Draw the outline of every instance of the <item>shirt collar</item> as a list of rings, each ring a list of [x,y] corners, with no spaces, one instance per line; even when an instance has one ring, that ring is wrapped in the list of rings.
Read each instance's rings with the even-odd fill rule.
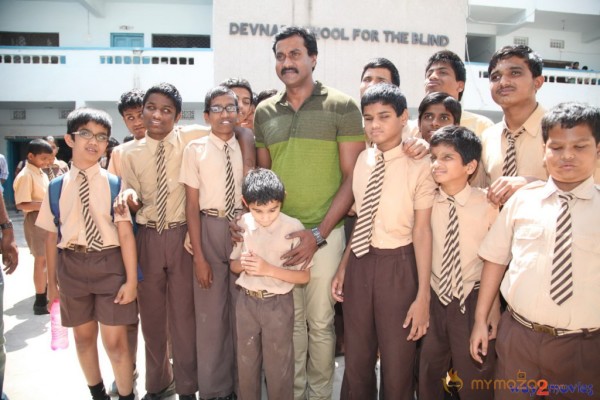
[[[315,81],[312,92],[310,97],[319,96],[326,96],[328,92],[326,87],[322,85],[322,83],[318,81]],[[283,105],[287,105],[287,97],[286,99],[287,91],[283,90],[275,95],[276,103],[279,103]],[[309,100],[307,99],[305,103]]]
[[[69,172],[70,173],[72,174],[72,178],[76,178],[79,174],[80,170],[81,171],[85,172],[88,178],[88,180],[92,179],[95,175],[99,174],[101,168],[99,164],[95,162],[95,164],[84,170],[77,168],[74,164],[71,168]]]
[[[594,181],[593,176],[591,176],[572,190],[570,191],[576,198],[584,200],[590,200],[593,196],[596,189]],[[547,199],[552,195],[561,191],[556,185],[552,177],[549,178],[544,187],[542,195],[542,199]]]
[[[33,172],[39,174],[43,174],[43,172],[41,169],[29,162],[28,162],[25,164],[26,168],[30,169]]]
[[[145,143],[152,154],[155,154],[158,147],[160,141],[152,138],[147,134],[144,138],[140,139],[139,143],[141,144]],[[175,145],[177,140],[176,133],[178,131],[178,127],[175,127],[162,141],[166,143],[170,143]]]
[[[399,158],[406,157],[406,154],[404,153],[402,144],[399,145],[387,151],[383,152],[378,149],[376,145],[367,149],[371,154],[368,155],[374,159],[380,154],[383,153],[384,161],[387,162]]]
[[[211,131],[208,136],[208,140],[210,140],[218,149],[223,150],[225,144],[227,144],[231,149],[235,149],[238,147],[238,143],[235,137],[235,134],[228,140],[226,142],[217,136]]]
[[[264,227],[258,224],[249,212],[248,215],[245,219],[246,225],[249,230],[254,232],[257,231],[263,231],[271,233],[278,229],[281,224],[281,213],[272,224],[267,227]]]
[[[455,199],[455,203],[461,206],[461,207],[465,206],[470,196],[472,191],[472,187],[467,183],[465,187],[458,193],[452,197]],[[440,195],[438,198],[438,202],[448,202],[448,197],[451,197],[447,194],[446,194],[441,187],[438,187],[438,191]]]
[[[536,108],[523,124],[522,126],[517,129],[511,131],[508,127],[503,116],[502,122],[503,128],[508,130],[513,133],[519,132],[523,127],[530,136],[535,137],[541,132],[540,126],[541,120],[545,113],[545,109],[537,103]]]

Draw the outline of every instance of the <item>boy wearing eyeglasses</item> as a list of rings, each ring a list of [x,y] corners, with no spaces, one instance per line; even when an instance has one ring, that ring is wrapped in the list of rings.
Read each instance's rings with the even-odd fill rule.
[[[200,398],[212,398],[229,399],[233,397],[236,375],[234,341],[234,308],[236,296],[235,277],[229,269],[229,257],[232,251],[232,243],[228,224],[242,208],[241,197],[241,188],[243,177],[242,153],[234,132],[238,117],[238,98],[232,90],[223,86],[216,86],[205,95],[204,121],[212,128],[208,136],[190,142],[185,149],[180,174],[180,182],[185,184],[186,198],[186,213],[189,234],[193,251],[193,261],[196,280],[194,287],[194,298],[196,318],[196,335],[198,370],[198,382]]]
[[[80,365],[94,400],[110,400],[104,386],[98,360],[97,338],[99,329],[105,350],[112,365],[120,400],[133,400],[133,364],[128,348],[126,326],[137,321],[137,257],[130,215],[111,214],[112,203],[108,172],[101,168],[98,161],[106,149],[111,132],[111,118],[106,112],[87,108],[80,108],[70,113],[67,120],[66,144],[72,148],[72,167],[63,179],[59,202],[60,220],[56,226],[48,193],[44,197],[36,224],[48,232],[46,240],[46,256],[48,271],[48,296],[50,304],[60,297],[62,324],[73,329]]]
[[[34,258],[33,278],[36,295],[33,307],[34,315],[48,314],[46,288],[47,281],[45,251],[45,232],[34,225],[39,212],[41,203],[49,184],[49,179],[43,171],[52,162],[53,152],[51,145],[43,139],[34,139],[28,144],[27,153],[27,162],[22,170],[18,173],[13,184],[16,205],[17,209],[24,211],[24,233],[30,252]]]

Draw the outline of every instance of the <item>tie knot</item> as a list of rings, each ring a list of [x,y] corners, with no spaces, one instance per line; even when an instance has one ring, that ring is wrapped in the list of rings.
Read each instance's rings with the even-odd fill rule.
[[[455,202],[455,198],[452,196],[448,196],[447,199],[450,202],[448,203],[454,204]]]
[[[525,128],[523,126],[522,128],[515,133],[514,133],[507,128],[504,129],[504,134],[508,141],[514,143],[514,142],[519,136],[525,132]]]
[[[79,175],[81,176],[83,180],[87,180],[87,175],[85,171],[79,171]]]
[[[561,192],[560,194],[559,192],[559,197],[563,203],[568,203],[574,199],[574,195],[572,193],[568,192]]]

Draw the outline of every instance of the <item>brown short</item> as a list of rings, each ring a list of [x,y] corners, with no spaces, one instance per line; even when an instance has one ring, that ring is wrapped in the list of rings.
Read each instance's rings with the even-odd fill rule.
[[[127,280],[120,247],[97,252],[85,253],[79,253],[68,250],[61,251],[58,257],[57,266],[57,276],[59,285],[62,325],[68,327],[75,327],[90,321],[96,321],[109,326],[134,324],[138,321],[137,301],[125,305],[115,304],[114,300],[121,286]]]
[[[25,213],[24,224],[24,230],[26,241],[30,250],[31,254],[35,257],[45,257],[45,243],[47,232],[43,229],[35,225],[36,220],[39,212],[37,211],[33,211]]]

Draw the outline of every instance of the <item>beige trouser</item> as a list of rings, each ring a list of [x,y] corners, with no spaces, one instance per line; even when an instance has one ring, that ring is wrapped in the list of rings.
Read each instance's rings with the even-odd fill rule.
[[[314,255],[310,281],[305,285],[297,285],[293,291],[294,297],[295,318],[294,327],[294,353],[295,361],[294,398],[298,400],[311,399],[331,399],[333,386],[334,361],[335,351],[334,310],[335,302],[331,295],[331,282],[336,272],[344,250],[345,242],[343,226],[333,230],[327,239],[328,244],[317,251]]]

